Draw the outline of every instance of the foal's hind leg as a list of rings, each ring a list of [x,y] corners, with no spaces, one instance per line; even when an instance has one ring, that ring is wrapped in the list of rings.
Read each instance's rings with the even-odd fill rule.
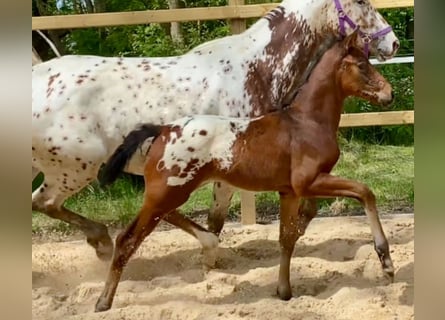
[[[131,256],[138,248],[146,236],[148,236],[159,222],[162,215],[163,214],[149,205],[144,205],[132,223],[122,232],[117,237],[113,257],[104,289],[96,304],[95,309],[96,312],[106,311],[111,308],[112,303],[114,299],[115,293],[124,267],[127,263]]]
[[[203,249],[203,255],[204,257],[203,264],[209,268],[214,268],[216,261],[218,245],[218,237],[213,233],[207,230],[198,224],[182,215],[176,210],[174,210],[162,218],[167,222],[185,231],[200,241]]]
[[[365,185],[361,183],[347,179],[337,177],[327,174],[320,174],[306,191],[304,196],[341,197],[349,197],[357,199],[364,205],[366,214],[368,218],[374,240],[375,249],[381,262],[382,268],[386,275],[393,281],[394,275],[394,269],[389,250],[389,245],[380,222],[376,205],[375,197],[371,190]]]
[[[220,182],[215,182],[213,189],[213,197],[214,201],[208,217],[208,224],[209,230],[219,236],[220,233],[224,225],[225,218],[226,218],[233,194],[236,189],[228,184]]]
[[[182,204],[186,202],[193,188],[188,189],[187,186],[182,186],[179,192],[177,187],[170,187],[166,185],[166,181],[160,182],[160,178],[153,169],[150,176],[145,175],[146,181],[144,200],[141,210],[128,228],[118,235],[111,265],[104,289],[96,304],[95,312],[106,311],[111,307],[118,284],[124,267],[132,255],[140,245],[146,236],[150,234],[161,219],[165,217],[167,213],[171,212]],[[146,166],[151,169],[156,165],[156,161],[149,161]]]
[[[89,178],[85,180],[78,176],[70,181],[65,177],[56,178],[49,173],[45,175],[43,183],[32,194],[32,210],[41,212],[52,218],[61,220],[77,227],[87,236],[87,242],[95,248],[97,256],[102,260],[110,260],[113,249],[113,244],[105,225],[88,219],[77,214],[69,210],[63,206],[65,199],[78,191],[88,184]],[[74,186],[72,180],[74,180]]]

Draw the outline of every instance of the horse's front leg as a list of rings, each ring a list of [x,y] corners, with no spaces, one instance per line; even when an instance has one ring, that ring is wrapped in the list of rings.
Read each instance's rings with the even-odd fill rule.
[[[299,199],[294,193],[284,194],[280,194],[280,230],[279,239],[281,256],[280,257],[280,263],[277,293],[282,300],[289,300],[292,296],[292,292],[290,282],[290,261],[296,241],[299,237],[298,226],[298,221]]]
[[[375,196],[371,190],[364,184],[351,180],[333,176],[329,174],[320,174],[307,189],[304,196],[333,197],[348,197],[358,199],[363,205],[371,227],[371,231],[374,239],[374,245],[383,269],[386,275],[393,281],[394,275],[394,269],[392,260],[390,256],[389,245],[380,222],[377,209]]]
[[[305,232],[307,227],[313,218],[316,216],[317,212],[317,199],[315,198],[301,198],[299,207],[298,212],[298,225],[297,229],[299,236],[303,236]]]

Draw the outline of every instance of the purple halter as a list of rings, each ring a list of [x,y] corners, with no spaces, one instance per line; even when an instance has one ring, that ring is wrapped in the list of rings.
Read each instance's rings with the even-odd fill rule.
[[[349,17],[343,10],[341,5],[340,0],[334,0],[335,5],[338,13],[339,21],[340,33],[342,36],[346,36],[345,27],[345,22],[353,29],[359,28]],[[366,57],[369,57],[369,43],[373,40],[383,36],[387,34],[392,31],[392,27],[389,26],[375,33],[371,34],[366,33],[358,29],[358,31],[364,42],[364,52]]]

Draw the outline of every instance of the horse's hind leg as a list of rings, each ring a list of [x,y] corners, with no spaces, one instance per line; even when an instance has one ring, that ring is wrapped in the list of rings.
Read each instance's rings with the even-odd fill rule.
[[[236,189],[228,184],[220,182],[215,182],[213,189],[213,197],[214,201],[208,217],[208,224],[209,230],[219,236],[220,233],[224,225],[225,218],[226,218],[233,194]]]
[[[176,210],[174,210],[162,218],[167,222],[185,231],[200,241],[203,249],[203,261],[204,265],[210,268],[214,268],[216,261],[218,245],[218,237],[213,233],[204,228],[190,219],[187,218],[182,215]]]
[[[72,186],[70,186],[68,181],[56,178],[46,174],[43,183],[32,193],[32,209],[48,215],[49,217],[61,220],[77,227],[86,235],[88,243],[95,248],[97,256],[102,260],[110,260],[113,249],[113,244],[105,225],[88,219],[77,214],[69,210],[63,206],[65,199],[78,191],[88,184],[88,181],[81,182],[80,177],[76,177],[76,189]]]
[[[394,273],[393,263],[390,255],[388,242],[383,230],[378,214],[375,197],[371,190],[364,184],[351,180],[333,176],[328,174],[320,174],[306,191],[304,195],[311,196],[336,197],[348,197],[357,199],[364,205],[366,214],[368,218],[374,240],[375,249],[381,262],[382,268],[386,275],[393,281]]]

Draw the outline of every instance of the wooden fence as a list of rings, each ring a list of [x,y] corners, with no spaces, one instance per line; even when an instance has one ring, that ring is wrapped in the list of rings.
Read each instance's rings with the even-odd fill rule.
[[[32,17],[32,30],[66,29],[96,27],[158,23],[213,20],[222,19],[241,19],[261,17],[280,3],[273,3],[249,5],[244,5],[244,1],[229,1],[229,6],[190,8],[175,9],[163,10],[152,10],[121,12],[86,14],[67,15]],[[414,0],[372,0],[371,2],[378,8],[389,8],[414,7]]]
[[[228,6],[174,9],[164,10],[151,10],[124,12],[67,15],[32,17],[32,30],[68,29],[81,28],[160,23],[230,19],[231,32],[235,34],[246,30],[246,19],[261,17],[280,3],[244,5],[244,0],[228,0]],[[343,114],[340,123],[341,127],[412,124],[414,123],[414,110],[404,111]],[[256,224],[255,196],[253,192],[241,190],[241,223],[246,224]],[[414,7],[414,0],[370,0],[376,8],[391,8]]]

